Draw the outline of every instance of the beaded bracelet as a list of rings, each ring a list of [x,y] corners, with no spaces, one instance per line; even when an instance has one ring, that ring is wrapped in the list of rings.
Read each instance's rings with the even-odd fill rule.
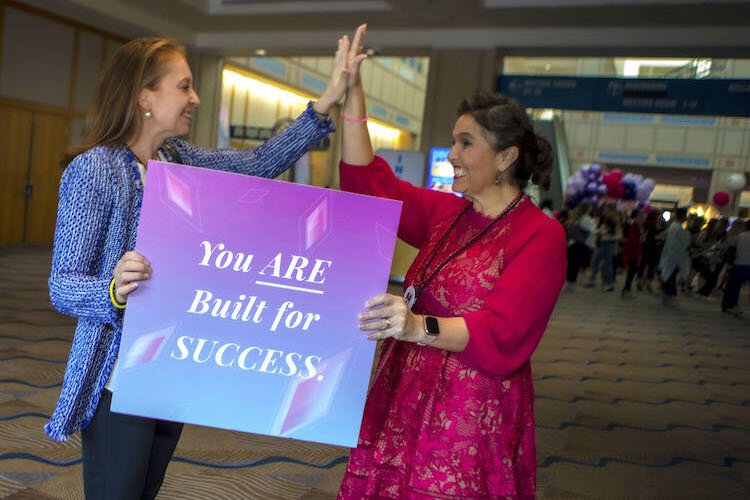
[[[367,122],[368,118],[368,114],[365,114],[365,116],[361,118],[354,118],[347,115],[343,112],[341,112],[340,117],[345,121],[351,123],[363,123]]]
[[[115,279],[113,278],[110,284],[109,289],[109,294],[111,302],[115,308],[120,309],[122,309],[121,310],[126,308],[126,304],[120,304],[116,299],[114,293]]]

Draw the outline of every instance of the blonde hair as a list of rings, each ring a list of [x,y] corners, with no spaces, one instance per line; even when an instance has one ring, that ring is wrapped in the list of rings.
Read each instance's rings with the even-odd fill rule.
[[[168,63],[176,56],[186,57],[185,48],[178,42],[164,38],[148,37],[133,40],[125,44],[112,56],[99,75],[95,89],[91,106],[87,114],[85,127],[80,145],[73,150],[67,160],[96,146],[127,142],[135,137],[141,126],[143,118],[139,104],[140,94],[143,89],[156,89],[167,70]]]

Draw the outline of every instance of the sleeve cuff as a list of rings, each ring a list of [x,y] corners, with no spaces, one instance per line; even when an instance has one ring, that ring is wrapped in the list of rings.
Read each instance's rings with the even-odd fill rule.
[[[306,108],[305,113],[315,122],[319,129],[327,134],[335,131],[336,129],[334,124],[332,120],[329,116],[324,119],[313,109],[314,101],[309,101]]]

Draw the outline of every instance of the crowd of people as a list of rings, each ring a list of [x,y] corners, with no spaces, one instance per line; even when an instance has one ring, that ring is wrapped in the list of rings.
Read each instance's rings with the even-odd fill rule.
[[[652,293],[660,286],[664,307],[675,307],[678,293],[708,301],[713,300],[713,295],[721,295],[721,311],[738,316],[743,313],[738,303],[741,286],[748,281],[750,223],[745,214],[736,218],[719,217],[707,219],[697,214],[689,214],[685,207],[669,211],[652,209],[645,212],[639,209],[619,210],[614,202],[595,207],[584,201],[572,209],[562,211],[556,216],[566,229],[568,240],[567,252],[568,258],[566,291],[573,292],[584,269],[588,276],[581,280],[584,287],[597,287],[597,277],[601,273],[599,283],[603,292],[615,292],[615,277],[620,269],[625,279],[619,294],[625,299],[633,297],[632,285],[635,281],[637,290]]]

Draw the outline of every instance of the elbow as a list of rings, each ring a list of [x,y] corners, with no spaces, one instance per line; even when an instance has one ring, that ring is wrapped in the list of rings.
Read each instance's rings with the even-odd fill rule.
[[[477,360],[479,361],[477,368],[483,372],[491,376],[501,378],[507,378],[523,366],[528,360],[528,358],[517,359],[505,357],[501,355],[499,355],[492,359]]]

